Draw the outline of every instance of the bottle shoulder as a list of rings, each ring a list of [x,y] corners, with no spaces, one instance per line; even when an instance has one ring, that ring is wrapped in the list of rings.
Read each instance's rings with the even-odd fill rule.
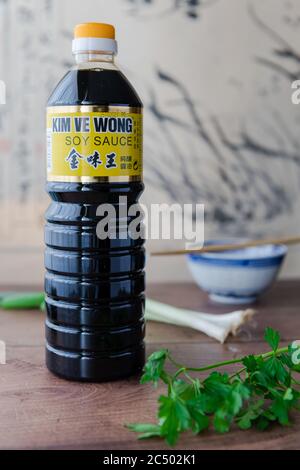
[[[86,69],[74,68],[67,72],[55,88],[49,98],[47,105],[52,106],[77,105],[115,105],[135,107],[142,107],[142,102],[134,88],[122,72],[117,69],[106,69],[98,68]]]

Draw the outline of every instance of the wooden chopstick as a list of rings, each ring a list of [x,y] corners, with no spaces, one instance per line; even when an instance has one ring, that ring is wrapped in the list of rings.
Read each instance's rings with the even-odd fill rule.
[[[186,249],[166,251],[152,252],[151,255],[156,256],[182,255],[188,254],[227,251],[237,250],[245,248],[271,244],[276,245],[287,245],[300,244],[300,236],[296,236],[292,237],[263,239],[258,240],[248,241],[238,244],[209,245],[199,249]]]

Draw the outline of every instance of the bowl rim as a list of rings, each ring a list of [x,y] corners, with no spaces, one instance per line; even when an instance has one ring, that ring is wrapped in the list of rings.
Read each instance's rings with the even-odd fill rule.
[[[288,250],[287,245],[281,244],[277,245],[269,243],[255,247],[253,247],[259,249],[268,246],[275,248],[274,252],[272,254],[264,255],[256,256],[258,257],[252,256],[250,257],[246,255],[246,251],[250,248],[242,248],[239,252],[245,251],[245,256],[237,258],[232,256],[232,258],[228,257],[224,258],[219,256],[219,254],[224,254],[224,251],[218,252],[202,253],[190,253],[186,255],[189,261],[221,262],[225,264],[232,264],[241,265],[247,263],[255,263],[264,262],[267,260],[280,261],[286,254]],[[209,239],[204,242],[204,246],[214,245],[217,244],[242,243],[250,240],[246,238],[227,238],[225,239]],[[229,254],[234,252],[232,251],[226,251]]]

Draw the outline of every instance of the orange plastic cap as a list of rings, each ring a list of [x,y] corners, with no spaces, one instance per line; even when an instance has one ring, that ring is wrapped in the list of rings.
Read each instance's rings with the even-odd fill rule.
[[[109,24],[103,23],[82,23],[84,24],[79,24],[75,26],[74,31],[74,38],[100,38],[115,39],[115,30],[114,26]]]

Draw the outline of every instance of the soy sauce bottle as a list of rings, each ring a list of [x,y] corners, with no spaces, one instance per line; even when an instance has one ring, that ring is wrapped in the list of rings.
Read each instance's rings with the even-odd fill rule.
[[[77,63],[63,78],[50,96],[47,107],[47,190],[52,201],[46,213],[45,240],[46,245],[45,260],[46,273],[45,282],[47,318],[46,323],[46,364],[52,372],[67,379],[86,381],[106,381],[125,377],[140,371],[144,364],[144,268],[145,262],[144,241],[142,237],[132,237],[128,230],[132,218],[125,209],[137,203],[143,190],[142,173],[142,103],[136,92],[114,63],[117,46],[114,27],[104,23],[88,23],[76,26],[72,49]],[[114,236],[98,233],[99,224],[107,214],[99,208],[108,206],[116,216],[111,216]]]

